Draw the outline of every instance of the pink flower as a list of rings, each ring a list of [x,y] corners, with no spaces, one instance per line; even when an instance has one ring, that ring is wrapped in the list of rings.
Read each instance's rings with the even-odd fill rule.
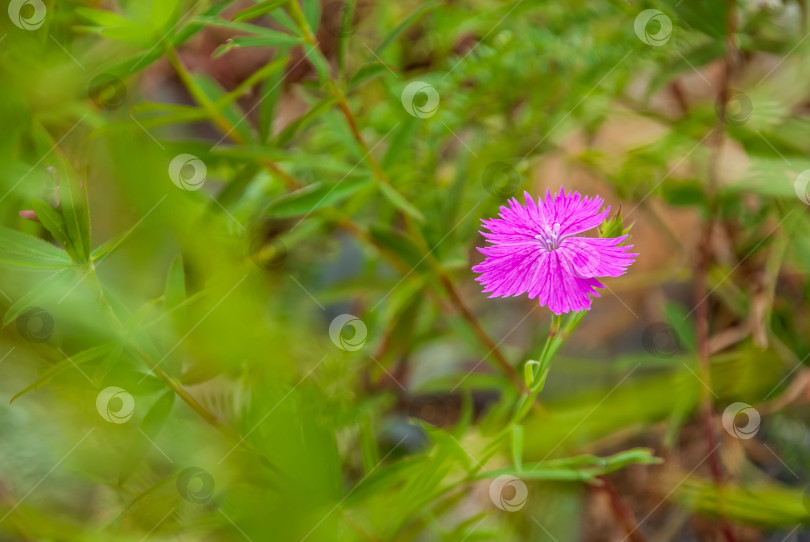
[[[605,287],[596,277],[615,277],[623,274],[638,254],[626,253],[632,246],[618,246],[628,235],[612,238],[597,238],[576,236],[600,225],[608,215],[610,208],[600,212],[604,200],[600,197],[583,197],[577,192],[565,193],[562,187],[555,197],[548,190],[545,198],[535,201],[528,192],[524,192],[525,207],[514,198],[509,200],[509,207],[501,206],[498,219],[481,220],[489,232],[480,232],[492,246],[477,249],[487,257],[483,262],[473,267],[473,271],[481,274],[475,279],[485,286],[484,293],[491,292],[490,297],[516,296],[525,293],[556,314],[591,309],[591,295],[600,297],[596,289]]]

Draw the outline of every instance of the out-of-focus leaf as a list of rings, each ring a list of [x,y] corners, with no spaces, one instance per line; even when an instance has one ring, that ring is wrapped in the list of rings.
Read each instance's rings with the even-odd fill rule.
[[[267,0],[259,2],[255,5],[237,12],[233,17],[233,21],[238,22],[254,19],[271,12],[286,4],[288,0]]]
[[[43,301],[51,297],[60,296],[66,287],[65,280],[74,276],[74,269],[61,269],[40,283],[26,294],[17,299],[8,309],[3,318],[3,326],[7,325],[23,313],[27,308],[38,305]]]
[[[523,457],[524,435],[522,426],[518,424],[514,424],[511,428],[512,441],[511,446],[513,463],[518,472],[522,471],[523,464],[522,463]]]
[[[214,151],[214,155],[221,155],[241,160],[266,160],[274,162],[292,160],[295,156],[290,152],[282,149],[266,146],[242,146],[219,145]]]
[[[301,128],[310,121],[331,108],[335,102],[335,98],[331,95],[323,98],[313,105],[311,109],[291,123],[282,131],[278,138],[278,145],[284,147]]]
[[[361,85],[388,73],[393,69],[390,65],[380,62],[372,62],[363,66],[358,70],[354,74],[351,78],[348,85],[350,90],[355,90]]]
[[[654,456],[649,448],[635,448],[605,457],[598,457],[590,455],[585,455],[562,459],[545,461],[524,465],[522,469],[510,467],[479,473],[476,478],[483,479],[496,478],[503,475],[512,475],[523,479],[542,480],[577,481],[592,480],[597,477],[620,469],[632,464],[657,464],[663,461],[659,458]]]
[[[181,256],[177,256],[173,261],[168,274],[166,284],[164,291],[164,296],[166,308],[171,309],[177,306],[185,300],[186,296],[185,278],[184,274],[183,261]]]
[[[292,37],[291,35],[264,27],[247,23],[242,23],[229,21],[217,17],[201,16],[194,19],[195,22],[226,28],[235,31],[244,32],[268,39],[278,39],[279,34]]]
[[[704,187],[697,181],[691,182],[666,182],[661,188],[661,194],[665,201],[671,205],[676,206],[705,206],[707,203],[707,197]]]
[[[390,184],[384,182],[379,184],[380,191],[386,198],[398,208],[407,214],[420,221],[424,221],[425,219],[423,214]]]
[[[425,259],[421,251],[410,238],[389,228],[381,226],[374,226],[370,228],[369,232],[373,240],[378,243],[389,249],[407,264],[410,268],[419,269],[426,267]]]
[[[793,199],[797,197],[795,183],[800,172],[810,169],[810,160],[805,156],[769,157],[758,155],[753,155],[748,157],[752,163],[742,178],[723,187],[724,192],[735,195],[741,193],[753,192],[759,195],[771,197],[785,197]],[[786,164],[785,159],[790,160],[790,165]]]
[[[218,47],[212,55],[213,58],[217,58],[233,48],[252,47],[283,47],[296,45],[301,43],[300,37],[287,34],[278,31],[275,35],[271,37],[266,35],[258,36],[240,36],[229,39],[226,43]]]
[[[76,257],[80,259],[78,263],[88,262],[90,253],[90,235],[89,216],[85,191],[79,185],[78,180],[71,166],[64,160],[61,168],[60,183],[63,215],[64,215],[68,237]]]
[[[223,95],[215,104],[217,107],[234,102],[248,93],[252,91],[253,87],[271,77],[275,74],[282,72],[284,68],[289,62],[289,57],[285,55],[276,55],[273,61],[266,64],[254,72],[237,86],[237,87]],[[267,98],[262,92],[259,99],[263,100]]]
[[[236,103],[230,103],[220,110],[222,114],[227,120],[231,127],[243,137],[246,141],[253,141],[253,136],[249,124],[245,120],[245,116],[239,107]],[[202,72],[195,72],[192,76],[196,84],[208,100],[215,103],[225,95],[225,91],[214,79]]]
[[[259,124],[258,128],[261,142],[267,142],[272,135],[273,123],[276,107],[281,96],[283,88],[284,71],[280,70],[272,74],[261,84],[260,91],[261,101],[259,107]]]
[[[376,49],[376,55],[380,55],[390,44],[421,16],[429,10],[434,8],[443,2],[440,0],[431,0],[420,5],[417,9],[412,12],[386,36],[381,44]]]
[[[170,389],[163,393],[152,406],[143,418],[137,434],[133,435],[133,442],[122,460],[118,483],[123,484],[130,476],[154,444],[155,439],[165,423],[171,411],[175,398],[175,392]],[[162,454],[161,450],[157,451]]]
[[[674,488],[674,499],[687,510],[692,510],[715,517],[721,516],[733,521],[766,528],[784,527],[789,528],[802,524],[807,525],[809,521],[806,500],[806,492],[769,482],[741,487],[725,483],[721,489],[712,481],[694,475],[690,476],[680,473],[678,479],[670,481]]]
[[[673,328],[681,345],[689,351],[694,352],[697,350],[697,343],[695,333],[694,324],[688,313],[682,306],[668,301],[664,306],[664,310],[668,324]]]
[[[23,395],[31,391],[38,389],[56,375],[65,371],[101,358],[111,352],[115,349],[115,343],[107,343],[93,347],[73,355],[69,359],[65,358],[50,367],[38,378],[31,384],[13,396],[10,401],[11,403]]]
[[[321,11],[321,0],[303,0],[303,10],[307,23],[314,34],[320,25]]]
[[[358,179],[345,179],[333,185],[326,185],[322,183],[314,183],[278,199],[271,203],[267,209],[269,215],[279,217],[288,217],[310,213],[325,206],[332,205],[371,183],[371,178],[365,177]]]
[[[317,46],[309,45],[305,47],[305,53],[315,69],[321,82],[325,83],[330,80],[331,73],[331,69],[328,62],[321,51]]]
[[[34,200],[32,203],[33,210],[35,211],[40,222],[51,234],[53,238],[67,248],[71,246],[68,237],[67,229],[64,218],[49,205],[41,200]]]
[[[144,219],[148,216],[144,214],[144,217],[127,230],[115,237],[107,241],[92,251],[91,258],[96,265],[110,256],[138,229],[144,227]],[[147,214],[153,212],[162,201],[160,200],[154,204],[152,208]]]
[[[418,119],[410,117],[395,128],[387,149],[380,162],[382,168],[386,169],[395,165],[402,157],[404,152],[411,147],[411,143],[414,139],[418,125]]]
[[[40,269],[56,269],[70,267],[74,265],[70,258],[65,251],[54,246],[36,237],[24,234],[11,229],[0,226],[0,264],[5,264],[13,266]]]
[[[124,345],[121,343],[117,343],[105,353],[96,367],[91,378],[95,386],[100,388],[107,377],[115,366],[124,351]]]

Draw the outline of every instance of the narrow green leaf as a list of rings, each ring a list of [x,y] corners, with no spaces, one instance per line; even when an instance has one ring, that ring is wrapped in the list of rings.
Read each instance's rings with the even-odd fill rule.
[[[67,232],[66,224],[64,218],[49,205],[43,201],[37,199],[32,202],[33,209],[36,213],[39,221],[51,234],[53,238],[67,248],[70,244]]]
[[[280,148],[284,146],[292,139],[296,132],[309,122],[332,107],[336,101],[334,97],[330,95],[318,101],[311,109],[291,123],[281,132],[277,140],[277,144]]]
[[[38,305],[43,301],[63,291],[65,287],[63,280],[75,276],[72,269],[62,269],[47,278],[27,293],[16,300],[7,310],[3,318],[3,326],[7,325],[18,317],[30,307]]]
[[[300,35],[301,31],[295,23],[287,12],[283,10],[275,10],[269,13],[270,17],[276,21],[290,31],[295,34]]]
[[[265,0],[249,8],[244,9],[236,13],[233,18],[233,22],[239,22],[254,19],[271,12],[286,4],[287,0]]]
[[[348,84],[350,90],[354,90],[364,83],[368,82],[392,71],[392,67],[386,63],[378,62],[372,62],[365,65],[355,72]]]
[[[186,291],[183,262],[182,257],[178,255],[173,261],[169,271],[164,292],[165,305],[167,309],[171,309],[177,306],[185,300],[186,296]]]
[[[47,369],[42,375],[31,384],[13,396],[10,401],[11,403],[28,392],[39,389],[41,387],[56,375],[65,371],[101,358],[114,350],[115,344],[111,342],[96,346],[88,349],[61,360]]]
[[[285,54],[278,54],[272,61],[259,68],[232,90],[223,95],[215,104],[217,107],[234,102],[248,93],[258,84],[262,83],[269,78],[276,74],[283,73],[284,68],[288,65],[289,57]],[[265,100],[265,96],[262,92],[260,100]]]
[[[11,229],[0,226],[0,263],[14,266],[45,269],[55,269],[72,267],[73,263],[66,252],[36,237],[21,233]]]
[[[126,239],[135,232],[136,229],[143,228],[147,221],[144,220],[145,216],[129,229],[115,237],[107,241],[92,251],[91,256],[92,261],[97,264],[112,255],[117,248],[121,246]],[[159,200],[153,208],[160,204]]]
[[[379,451],[378,450],[370,414],[366,414],[360,421],[359,427],[360,431],[359,438],[361,446],[361,456],[364,472],[369,474],[375,470],[380,461]]]
[[[320,79],[321,83],[325,83],[331,79],[331,69],[329,64],[323,54],[317,46],[307,46],[305,49],[305,54],[314,67]]]
[[[303,10],[307,23],[314,34],[316,32],[320,24],[321,12],[321,0],[303,0]]]
[[[221,155],[239,160],[260,161],[267,161],[276,162],[294,160],[294,155],[289,151],[269,146],[249,145],[245,146],[237,145],[223,145],[218,146],[212,153],[216,155]]]
[[[409,116],[408,119],[401,123],[394,129],[392,134],[388,143],[388,147],[380,162],[381,167],[385,170],[390,167],[408,160],[403,157],[403,153],[414,147],[412,143],[419,125],[418,119]]]
[[[122,343],[118,343],[105,354],[95,369],[91,378],[95,386],[100,388],[116,364],[123,353],[124,347]]]
[[[166,390],[156,401],[147,412],[140,425],[138,434],[133,435],[134,439],[122,461],[119,476],[119,483],[123,484],[135,470],[147,454],[154,446],[153,442],[165,424],[173,406],[175,398],[174,390]],[[156,448],[155,453],[164,454],[162,450]]]
[[[417,269],[426,265],[424,256],[420,250],[410,238],[389,228],[380,226],[374,226],[368,231],[374,241],[388,248],[404,261],[410,268]]]
[[[265,35],[259,36],[240,36],[229,39],[226,43],[219,46],[213,53],[212,58],[216,58],[222,55],[231,49],[245,47],[281,47],[297,45],[301,43],[300,37],[276,31],[274,36],[269,36]]]
[[[398,208],[407,214],[420,221],[424,221],[424,215],[414,206],[400,193],[391,185],[387,183],[380,183],[379,186],[382,193],[388,200]]]
[[[254,137],[248,122],[244,122],[244,114],[236,103],[231,103],[224,105],[224,100],[222,100],[226,93],[219,83],[205,73],[199,72],[195,72],[192,76],[194,82],[205,97],[212,102],[223,104],[219,109],[230,125],[248,141],[253,141]]]
[[[193,21],[209,25],[221,27],[236,31],[249,33],[254,35],[271,39],[276,39],[279,34],[286,36],[295,37],[288,34],[260,26],[247,23],[234,22],[216,17],[201,16],[194,19]]]
[[[664,311],[667,323],[671,326],[672,331],[675,335],[674,339],[687,350],[693,352],[697,351],[697,342],[693,320],[689,316],[687,312],[681,305],[671,302],[667,302],[664,306]]]
[[[284,70],[280,70],[272,74],[262,83],[260,91],[261,100],[259,107],[259,126],[258,128],[261,142],[266,142],[271,138],[276,107],[281,96],[283,88],[282,84],[285,74]]]
[[[358,190],[371,184],[371,178],[366,177],[358,179],[346,179],[333,185],[325,185],[321,183],[314,183],[276,200],[268,206],[267,213],[277,217],[288,217],[310,213],[325,206],[331,205],[351,195]]]
[[[62,209],[66,225],[67,233],[70,243],[73,247],[73,251],[79,260],[77,263],[84,263],[88,261],[90,253],[89,217],[87,206],[86,193],[79,185],[78,179],[70,164],[63,160],[61,164],[60,187],[60,193],[62,201]]]
[[[410,14],[396,27],[386,37],[376,50],[376,55],[380,55],[382,51],[390,45],[395,39],[428,10],[432,9],[443,2],[440,0],[433,0],[424,3]]]
[[[513,463],[518,472],[522,471],[522,463],[524,444],[524,437],[523,426],[518,424],[511,425],[512,431],[512,455]]]

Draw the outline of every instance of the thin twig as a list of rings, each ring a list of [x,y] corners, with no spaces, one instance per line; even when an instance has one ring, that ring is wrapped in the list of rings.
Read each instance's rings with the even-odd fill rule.
[[[707,384],[702,390],[701,412],[703,427],[709,450],[709,463],[711,474],[718,491],[719,507],[719,514],[724,537],[727,542],[735,542],[734,533],[723,511],[723,473],[719,455],[713,414],[714,406],[710,390],[711,386],[711,369],[709,335],[709,315],[707,286],[708,274],[711,258],[711,240],[717,213],[717,200],[716,195],[721,154],[725,135],[725,126],[728,95],[736,52],[734,37],[736,22],[735,0],[728,0],[726,38],[726,53],[719,105],[719,112],[712,143],[713,151],[710,159],[708,184],[709,216],[704,224],[699,244],[694,296],[697,304],[695,314],[697,350],[701,377]]]
[[[639,524],[635,516],[625,503],[612,482],[604,475],[597,477],[602,481],[602,486],[588,486],[594,491],[602,491],[608,496],[613,514],[631,542],[646,542],[646,538],[641,531]]]

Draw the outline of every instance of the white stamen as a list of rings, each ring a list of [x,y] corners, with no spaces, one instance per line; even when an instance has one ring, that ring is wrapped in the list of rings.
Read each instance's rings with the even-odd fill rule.
[[[535,235],[535,239],[542,242],[549,251],[558,248],[560,239],[560,229],[561,227],[559,223],[554,223],[552,227],[544,226],[544,234]]]

